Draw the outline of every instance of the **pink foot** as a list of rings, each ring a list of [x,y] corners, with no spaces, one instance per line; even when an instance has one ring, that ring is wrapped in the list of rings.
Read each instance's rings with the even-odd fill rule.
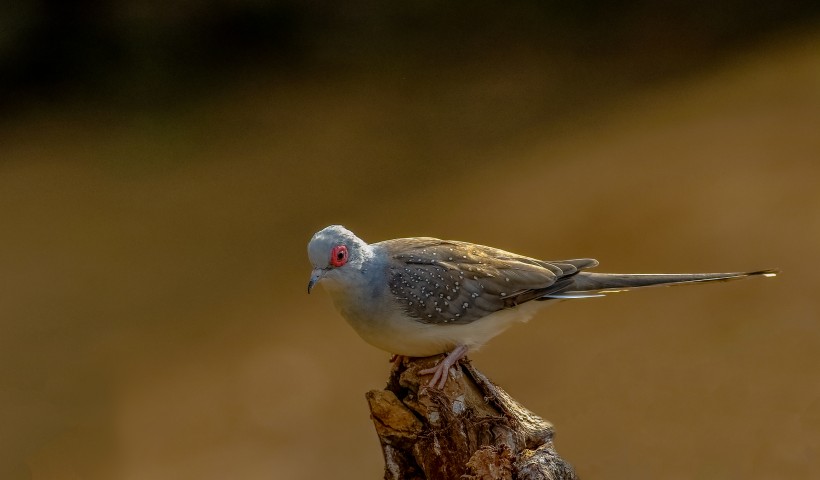
[[[404,357],[404,356],[396,354],[394,354],[390,357],[389,362],[395,364],[393,365],[398,365],[403,361]]]
[[[442,389],[446,383],[448,376],[449,369],[466,355],[468,348],[464,345],[459,345],[454,349],[437,365],[431,368],[421,370],[417,373],[424,375],[432,374],[433,376],[427,386]]]

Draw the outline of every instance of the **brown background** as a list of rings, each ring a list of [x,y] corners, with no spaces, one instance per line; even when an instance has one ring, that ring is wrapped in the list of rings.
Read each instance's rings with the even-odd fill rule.
[[[34,89],[11,84],[0,137],[0,470],[3,478],[68,479],[378,478],[383,465],[363,395],[386,380],[389,355],[364,344],[338,315],[322,289],[305,294],[309,271],[305,247],[312,233],[330,223],[343,223],[368,241],[418,235],[462,239],[549,259],[594,256],[604,272],[730,271],[780,267],[781,277],[683,288],[659,289],[555,305],[471,355],[475,365],[526,405],[557,425],[557,449],[586,478],[813,478],[820,467],[820,316],[816,276],[820,227],[820,29],[790,24],[712,54],[714,46],[686,37],[675,46],[625,39],[612,55],[590,56],[518,40],[495,50],[469,43],[455,58],[426,58],[422,51],[436,43],[385,46],[414,54],[388,60],[391,53],[358,53],[381,61],[374,66],[329,49],[287,69],[246,68],[190,94],[183,85],[96,93],[74,78]],[[654,33],[665,26],[635,20]]]

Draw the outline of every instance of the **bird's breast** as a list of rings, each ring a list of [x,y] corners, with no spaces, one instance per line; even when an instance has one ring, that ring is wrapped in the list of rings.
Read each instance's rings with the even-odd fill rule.
[[[529,302],[517,307],[494,312],[469,323],[461,324],[447,324],[425,323],[413,317],[394,299],[386,288],[382,291],[375,291],[366,287],[351,285],[328,285],[328,289],[337,308],[345,319],[366,342],[390,353],[415,357],[422,357],[448,352],[458,345],[466,345],[473,351],[515,323],[528,320],[537,308],[544,306],[544,302]]]

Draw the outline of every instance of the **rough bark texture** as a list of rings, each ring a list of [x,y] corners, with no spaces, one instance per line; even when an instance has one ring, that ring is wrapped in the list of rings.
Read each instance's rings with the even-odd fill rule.
[[[442,356],[415,359],[404,358],[395,364],[386,389],[369,391],[366,395],[385,460],[385,479],[432,479],[577,480],[572,466],[556,454],[552,441],[554,432],[552,425],[520,405],[503,390],[492,383],[466,360],[450,370],[448,381],[443,390],[428,388],[429,376],[418,377],[417,371],[432,366],[441,360]]]

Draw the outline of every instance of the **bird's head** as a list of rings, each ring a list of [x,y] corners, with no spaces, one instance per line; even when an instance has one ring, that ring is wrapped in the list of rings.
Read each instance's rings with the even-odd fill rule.
[[[364,262],[370,255],[369,245],[341,225],[331,225],[314,234],[308,245],[308,255],[313,268],[312,274],[308,286],[308,294],[319,280],[325,279],[333,281],[344,281],[345,277],[360,272]]]

